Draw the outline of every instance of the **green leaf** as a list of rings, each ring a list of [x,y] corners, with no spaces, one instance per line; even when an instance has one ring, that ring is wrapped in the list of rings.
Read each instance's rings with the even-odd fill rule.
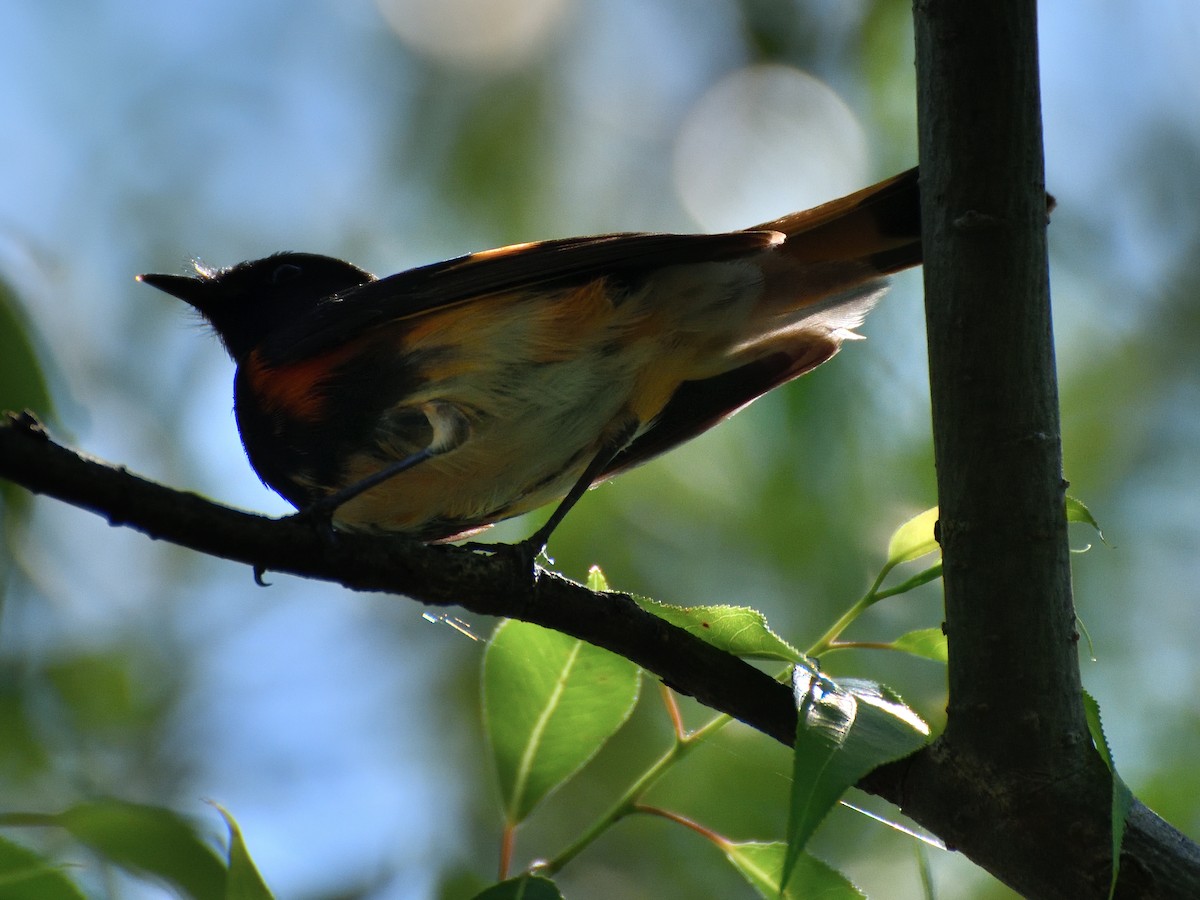
[[[839,683],[798,665],[793,671],[793,692],[799,714],[794,753],[794,767],[788,830],[788,853],[784,869],[784,884],[812,834],[845,790],[882,764],[907,756],[924,745],[929,737],[929,727],[889,689],[873,682],[848,678]]]
[[[597,565],[593,565],[589,569],[587,581],[586,585],[589,590],[597,592],[604,592],[610,589],[606,578],[601,568]]]
[[[77,806],[47,819],[69,831],[73,836],[110,862],[138,874],[160,878],[194,900],[220,900],[225,897],[226,869],[214,849],[198,835],[192,824],[177,814],[161,808],[108,800]]]
[[[1120,853],[1128,815],[1132,807],[1133,794],[1116,770],[1108,743],[1103,730],[1099,706],[1096,700],[1085,690],[1082,695],[1088,727],[1098,752],[1110,771],[1112,778],[1112,803],[1111,808],[1112,830],[1112,869],[1109,896],[1110,900],[1114,896],[1119,872]]]
[[[915,656],[943,663],[948,662],[947,638],[940,628],[928,628],[911,631],[900,636],[888,646],[893,649],[908,653]]]
[[[0,412],[7,410],[19,411],[28,408],[43,417],[52,412],[50,396],[34,345],[29,335],[30,329],[20,309],[15,294],[7,283],[0,281]]]
[[[727,843],[723,847],[728,859],[754,889],[764,898],[790,900],[863,900],[866,895],[841,874],[820,860],[803,852],[793,865],[786,889],[780,891],[781,879],[787,856],[787,845],[781,842],[763,843]]]
[[[563,896],[554,883],[545,877],[524,875],[495,884],[475,896],[474,900],[563,900]]]
[[[212,804],[224,819],[229,830],[230,840],[228,859],[228,871],[225,894],[225,900],[273,900],[273,895],[262,878],[246,846],[239,826],[231,814],[218,804]]]
[[[890,569],[902,563],[917,559],[939,549],[935,536],[935,526],[938,520],[939,512],[938,507],[933,507],[908,520],[893,533],[889,541],[885,568]]]
[[[17,660],[9,660],[0,665],[0,736],[0,769],[7,778],[19,781],[32,779],[34,774],[45,770],[50,764],[51,752],[44,742],[44,713],[35,712],[44,700],[40,696],[36,697],[27,684],[20,683],[16,674],[19,670]],[[0,561],[0,607],[3,603],[4,563]]]
[[[4,900],[84,900],[84,895],[63,873],[55,864],[27,848],[0,838],[0,897]]]
[[[726,605],[683,607],[665,604],[643,597],[635,597],[636,602],[645,610],[703,640],[739,657],[790,662],[796,663],[803,660],[803,654],[771,630],[763,614],[751,608]]]
[[[131,670],[132,662],[128,654],[119,648],[102,652],[84,653],[67,657],[46,667],[46,675],[63,702],[63,709],[81,731],[118,730],[128,734],[137,726],[138,704],[135,698],[138,686],[136,677]]]
[[[636,704],[640,682],[640,668],[619,656],[558,632],[510,619],[498,625],[484,656],[483,687],[485,725],[496,763],[507,822],[515,824],[523,820],[544,797],[578,771],[625,722]]]
[[[31,329],[10,286],[0,279],[0,413],[30,409],[43,421],[54,413],[48,387],[31,335]],[[8,508],[19,514],[25,514],[29,507],[29,493],[4,480],[0,485],[0,505]]]
[[[1102,542],[1107,543],[1098,522],[1084,503],[1076,498],[1068,496],[1066,500],[1066,506],[1067,522],[1072,523],[1081,523],[1089,525],[1094,528]]]

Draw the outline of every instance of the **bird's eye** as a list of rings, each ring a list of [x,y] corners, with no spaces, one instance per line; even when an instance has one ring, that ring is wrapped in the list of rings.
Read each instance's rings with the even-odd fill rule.
[[[283,263],[276,267],[271,274],[271,284],[278,285],[287,282],[299,276],[302,271],[301,267],[295,264],[289,263]]]

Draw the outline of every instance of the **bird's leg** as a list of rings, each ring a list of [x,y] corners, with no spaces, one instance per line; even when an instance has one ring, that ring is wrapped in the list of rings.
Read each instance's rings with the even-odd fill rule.
[[[432,427],[433,435],[428,446],[406,457],[389,464],[374,473],[314,501],[296,514],[331,525],[334,513],[343,505],[379,485],[425,461],[460,447],[469,439],[471,431],[468,419],[458,407],[450,403],[439,401],[431,401],[423,406],[422,410]]]
[[[492,553],[512,553],[522,560],[523,564],[527,561],[530,568],[545,548],[552,534],[568,513],[598,478],[602,475],[619,452],[625,448],[635,433],[638,426],[636,422],[632,422],[603,443],[601,448],[594,456],[570,490],[558,504],[545,523],[526,539],[512,544],[466,544],[470,549]]]

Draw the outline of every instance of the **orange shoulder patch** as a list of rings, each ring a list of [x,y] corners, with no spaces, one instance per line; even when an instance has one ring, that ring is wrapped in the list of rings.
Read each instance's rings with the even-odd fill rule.
[[[282,414],[290,418],[310,422],[317,421],[322,417],[327,399],[321,388],[332,372],[355,353],[356,345],[351,343],[302,361],[274,367],[269,366],[263,362],[257,351],[253,351],[242,363],[248,385],[264,411]]]

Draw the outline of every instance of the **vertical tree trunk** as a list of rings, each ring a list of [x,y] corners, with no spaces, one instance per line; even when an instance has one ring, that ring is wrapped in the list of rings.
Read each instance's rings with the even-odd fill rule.
[[[985,761],[1020,757],[1032,768],[1052,773],[1069,757],[1076,760],[1088,737],[1081,704],[1070,578],[1057,391],[1049,299],[1045,229],[1046,214],[1034,0],[935,1],[918,3],[917,51],[929,357],[950,654],[950,737]],[[992,726],[998,716],[1010,726],[999,736]]]
[[[915,0],[927,325],[950,660],[948,723],[944,735],[905,775],[903,795],[921,822],[1028,897],[1104,897],[1109,887],[1111,782],[1090,741],[1082,706],[1065,516],[1058,403],[1048,288],[1035,0]],[[1195,844],[1173,859],[1164,847],[1185,848],[1181,837],[1139,804],[1131,817],[1119,896],[1193,896],[1197,876]]]

